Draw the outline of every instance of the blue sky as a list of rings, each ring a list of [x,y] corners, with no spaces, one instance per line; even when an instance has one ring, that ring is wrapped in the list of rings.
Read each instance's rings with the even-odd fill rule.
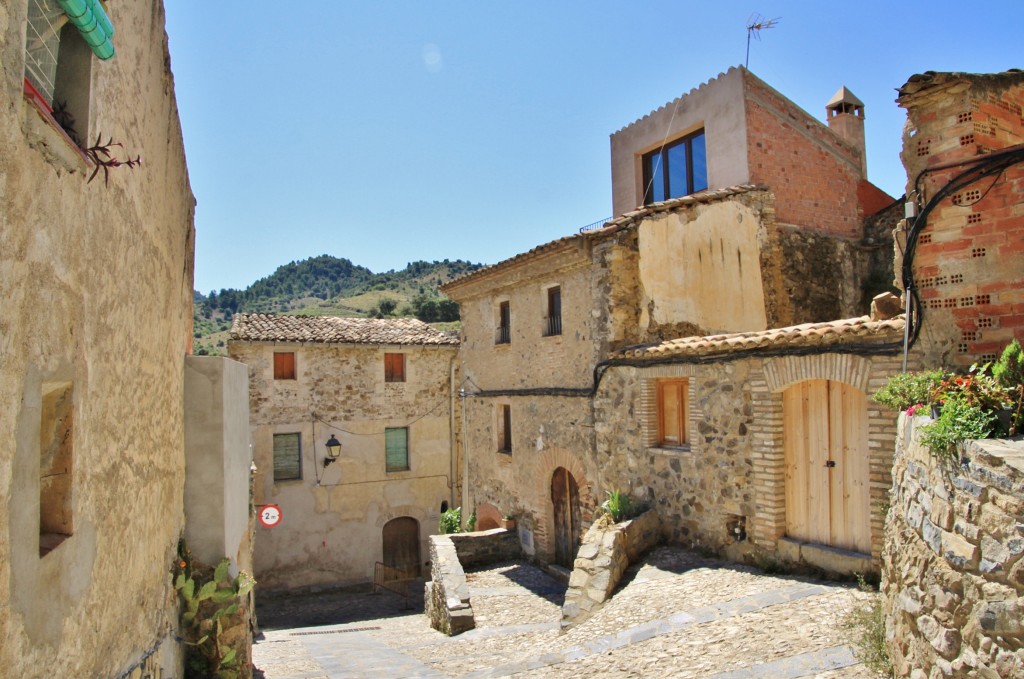
[[[753,14],[781,20],[751,45],[750,70],[820,120],[828,99],[844,84],[865,103],[869,178],[896,197],[906,181],[898,156],[905,113],[894,104],[895,91],[910,75],[927,70],[997,71],[1024,66],[1024,14],[1017,0],[998,0],[973,8],[961,2],[731,2],[703,3],[610,0],[564,1],[415,0],[267,2],[263,0],[167,0],[166,7],[173,70],[192,187],[197,199],[196,289],[243,288],[288,262],[323,254],[345,257],[376,272],[403,268],[409,261],[451,258],[493,263],[611,215],[609,134],[744,60],[747,22]]]

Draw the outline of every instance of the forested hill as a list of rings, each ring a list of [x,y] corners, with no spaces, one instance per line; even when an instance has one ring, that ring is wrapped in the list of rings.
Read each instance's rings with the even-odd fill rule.
[[[289,314],[356,316],[415,316],[430,323],[458,321],[458,306],[438,293],[438,285],[483,266],[460,260],[436,262],[419,261],[410,263],[402,270],[377,274],[344,258],[322,255],[281,266],[272,274],[255,282],[244,290],[224,289],[207,294],[194,292],[195,350],[197,354],[223,354],[232,315],[237,312],[266,312]]]

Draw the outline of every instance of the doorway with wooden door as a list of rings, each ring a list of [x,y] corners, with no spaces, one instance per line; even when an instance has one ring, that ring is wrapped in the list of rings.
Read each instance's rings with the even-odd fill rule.
[[[554,516],[555,564],[571,569],[580,544],[581,516],[578,484],[571,473],[563,467],[559,467],[554,472],[551,479],[551,495]]]
[[[815,379],[795,383],[783,391],[783,429],[785,466],[786,533],[790,538],[866,553],[871,553],[867,405],[867,396],[854,386],[831,380]]]
[[[382,564],[418,576],[420,572],[419,522],[415,518],[406,516],[393,519],[385,524],[382,531],[383,547],[383,555]]]

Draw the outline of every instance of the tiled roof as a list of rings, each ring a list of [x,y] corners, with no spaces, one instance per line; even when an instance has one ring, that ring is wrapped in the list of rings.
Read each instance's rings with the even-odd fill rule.
[[[643,206],[605,222],[603,227],[569,235],[538,246],[492,265],[481,268],[454,279],[439,287],[442,291],[502,270],[516,264],[555,250],[572,242],[588,238],[598,238],[635,225],[647,216],[697,204],[711,203],[755,190],[764,190],[766,187],[747,184],[705,191]]]
[[[357,344],[442,345],[458,345],[458,337],[437,330],[417,319],[405,318],[383,319],[331,317],[327,316],[292,316],[251,313],[238,313],[234,317],[230,333],[230,341],[262,341]]]
[[[911,76],[905,84],[899,88],[899,99],[913,95],[931,89],[959,82],[967,82],[1000,86],[1006,86],[1020,83],[1024,83],[1024,72],[1020,69],[1010,69],[1004,72],[979,74],[960,72],[939,72],[929,71]]]
[[[868,316],[821,323],[810,323],[762,331],[733,333],[701,337],[697,336],[669,340],[657,344],[629,347],[615,354],[612,358],[655,359],[680,356],[699,356],[756,350],[767,350],[800,347],[825,347],[854,344],[880,344],[902,340],[904,328],[904,317],[900,316],[887,320],[873,320]]]

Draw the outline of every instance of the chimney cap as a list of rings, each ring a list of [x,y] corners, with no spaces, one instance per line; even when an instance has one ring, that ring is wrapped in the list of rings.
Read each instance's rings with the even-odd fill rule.
[[[844,108],[844,105],[863,108],[865,104],[851,92],[846,86],[839,87],[839,89],[826,105],[826,109],[831,109],[829,110]]]

